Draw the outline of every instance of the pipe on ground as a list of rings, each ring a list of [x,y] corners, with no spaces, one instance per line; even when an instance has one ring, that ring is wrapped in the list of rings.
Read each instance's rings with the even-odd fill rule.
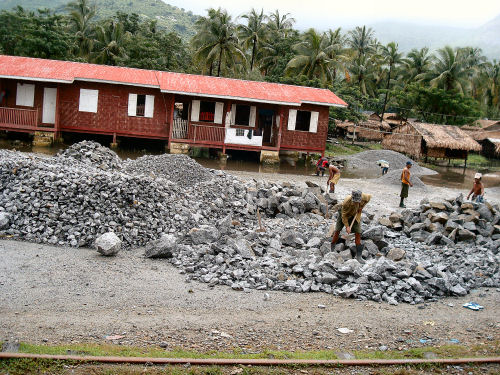
[[[348,360],[323,360],[279,359],[225,359],[209,358],[205,359],[183,358],[167,358],[133,357],[93,356],[59,355],[53,355],[22,353],[18,353],[0,352],[0,359],[32,359],[59,360],[83,362],[115,363],[138,364],[167,364],[176,365],[180,364],[203,365],[218,365],[222,366],[229,365],[275,366],[288,365],[345,366],[381,366],[404,365],[433,364],[445,364],[449,365],[470,364],[500,363],[500,357],[468,358],[436,359],[370,359]]]

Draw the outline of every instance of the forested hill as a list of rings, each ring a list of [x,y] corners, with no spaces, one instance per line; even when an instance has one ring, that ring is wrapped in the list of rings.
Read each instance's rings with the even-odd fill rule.
[[[164,28],[168,31],[176,31],[183,39],[188,40],[195,34],[194,24],[198,16],[189,11],[184,10],[168,4],[160,0],[93,0],[97,7],[97,18],[104,18],[115,15],[117,11],[128,13],[135,13],[139,15],[142,20],[152,19],[156,19],[160,27]],[[0,10],[11,10],[18,5],[27,10],[34,10],[46,8],[52,9],[58,12],[65,12],[65,7],[69,0],[0,0]]]

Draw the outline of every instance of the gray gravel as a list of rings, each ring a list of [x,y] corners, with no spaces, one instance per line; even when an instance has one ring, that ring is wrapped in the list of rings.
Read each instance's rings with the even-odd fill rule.
[[[308,182],[306,187],[257,181],[243,182],[221,171],[207,170],[185,156],[168,155],[143,157],[137,162],[129,161],[116,170],[101,170],[102,160],[108,160],[110,153],[97,147],[83,160],[73,157],[38,158],[31,155],[5,151],[0,154],[0,179],[2,186],[0,200],[1,224],[0,234],[36,242],[90,248],[101,234],[113,231],[126,249],[147,245],[147,256],[166,257],[186,275],[187,280],[199,280],[214,286],[220,284],[244,291],[253,289],[298,292],[325,292],[344,297],[387,302],[394,305],[403,302],[414,304],[450,295],[464,295],[477,286],[499,286],[498,254],[490,237],[464,246],[436,237],[426,245],[421,244],[428,236],[424,229],[406,239],[398,232],[386,234],[386,228],[374,222],[374,215],[367,206],[363,215],[364,265],[350,258],[352,243],[340,244],[333,249],[326,234],[331,223],[327,216],[335,215],[338,209],[336,196],[324,193],[314,182]],[[85,143],[73,148],[87,155],[89,146]],[[257,225],[258,212],[263,216],[263,228]],[[466,239],[472,239],[465,230],[458,235]],[[445,248],[431,247],[439,243]]]
[[[401,171],[407,161],[412,161],[413,165],[411,170],[413,175],[418,176],[433,174],[438,173],[432,170],[421,166],[416,162],[410,158],[400,153],[390,150],[369,150],[346,157],[347,164],[347,168],[351,169],[372,170],[376,170],[380,175],[380,168],[375,162],[381,159],[389,162],[390,167],[389,171],[396,169]]]

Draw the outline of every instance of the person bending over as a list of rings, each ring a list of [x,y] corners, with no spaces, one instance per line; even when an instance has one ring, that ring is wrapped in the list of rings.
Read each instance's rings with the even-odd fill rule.
[[[347,234],[355,233],[355,239],[356,249],[351,251],[352,258],[356,258],[360,263],[364,263],[362,256],[363,247],[361,244],[361,214],[364,207],[371,199],[371,194],[365,194],[358,190],[354,190],[351,194],[347,196],[343,202],[337,219],[334,233],[331,246],[332,250],[333,250],[339,238],[341,230],[345,226]]]
[[[340,178],[340,171],[337,167],[332,164],[330,164],[328,168],[329,168],[329,177],[327,181],[327,189],[329,188],[329,193],[334,193],[335,191],[335,186],[338,182]]]

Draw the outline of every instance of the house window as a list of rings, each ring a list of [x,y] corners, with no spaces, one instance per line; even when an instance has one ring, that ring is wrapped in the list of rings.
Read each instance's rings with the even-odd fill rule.
[[[235,111],[236,109],[235,118],[235,124],[239,125],[248,126],[250,122],[250,106],[246,105],[236,105]]]
[[[319,112],[315,111],[301,111],[294,109],[289,109],[288,122],[287,130],[292,131],[304,131],[313,133],[317,133],[318,128]]]
[[[147,95],[137,95],[137,101],[136,116],[140,116],[144,117],[145,112],[146,96]]]
[[[154,113],[154,95],[133,94],[129,94],[128,113],[129,116],[144,117],[153,117]]]
[[[33,107],[34,105],[34,99],[35,85],[31,84],[27,84],[19,83],[17,84],[16,101],[16,105],[18,106],[22,106]]]
[[[243,129],[237,128],[236,131],[236,136],[244,136],[245,132],[245,130]]]
[[[199,121],[208,122],[214,122],[216,104],[215,102],[211,102],[201,101],[200,106]]]
[[[97,113],[98,103],[98,90],[80,89],[79,111],[84,112],[88,112]]]
[[[311,116],[311,112],[309,111],[297,111],[295,130],[304,131],[308,131],[310,130]]]

